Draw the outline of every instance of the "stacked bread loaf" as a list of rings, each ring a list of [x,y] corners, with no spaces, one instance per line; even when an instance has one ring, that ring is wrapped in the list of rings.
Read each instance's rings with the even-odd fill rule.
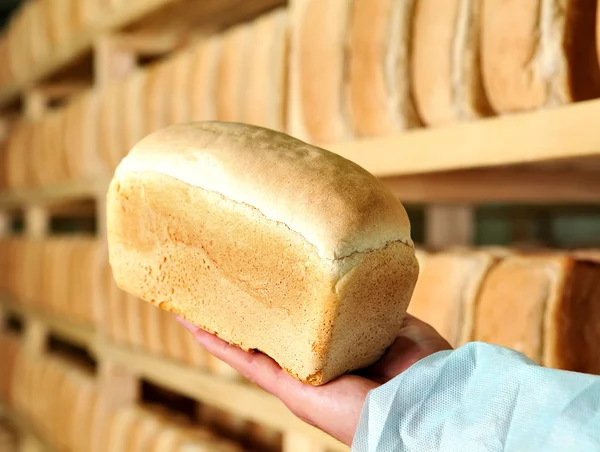
[[[206,37],[170,57],[140,70],[96,93],[84,92],[62,108],[32,122],[19,122],[13,129],[6,149],[7,183],[10,188],[50,185],[76,179],[88,179],[111,171],[138,140],[155,130],[174,123],[214,119],[249,123],[287,131],[299,138],[323,144],[363,137],[389,134],[422,124],[434,126],[491,115],[548,107],[600,96],[600,71],[593,34],[595,30],[596,2],[567,1],[563,9],[557,0],[538,0],[527,2],[452,0],[444,3],[442,12],[433,0],[337,0],[329,2],[314,0],[295,0],[288,9],[280,8],[255,20]],[[50,1],[33,2],[14,18],[15,25],[32,20],[40,6],[54,3]],[[119,7],[115,2],[103,2],[105,8]],[[44,53],[41,39],[35,54]],[[48,24],[51,41],[58,39]]]
[[[22,120],[16,123],[12,129],[6,148],[7,185],[13,189],[54,185],[73,180],[90,180],[101,174],[106,175],[108,167],[104,166],[98,155],[97,140],[98,127],[96,109],[96,98],[93,92],[86,92],[76,98],[64,108],[52,110],[37,121]]]
[[[176,321],[175,316],[139,299],[119,289],[114,282],[110,268],[107,263],[104,275],[104,280],[107,287],[107,297],[102,305],[102,330],[110,341],[124,345],[173,360],[182,364],[209,372],[230,379],[241,380],[239,373],[224,363],[208,354],[204,349],[195,342],[192,335]]]
[[[174,123],[216,119],[244,122],[282,130],[285,124],[286,90],[287,10],[279,9],[262,16],[255,21],[204,39],[162,61],[138,70],[128,77],[98,91],[88,90],[73,96],[65,106],[51,110],[37,120],[19,120],[11,130],[3,157],[6,163],[5,184],[10,189],[49,186],[76,180],[89,180],[105,175],[113,170],[134,144],[153,131]],[[240,53],[236,43],[247,45],[250,54]]]
[[[350,139],[356,136],[380,135],[405,129],[420,124],[410,93],[409,63],[412,19],[414,11],[414,1],[379,0],[374,2],[369,0],[339,0],[324,2],[317,0],[298,0],[291,3],[290,18],[291,30],[289,130],[292,135],[313,143],[326,144]]]
[[[18,435],[13,425],[5,422],[0,417],[0,449],[4,452],[17,452],[20,450],[19,447]]]
[[[85,368],[58,357],[33,357],[22,353],[18,360],[13,380],[13,398],[15,408],[26,417],[33,427],[57,450],[73,452],[85,452],[93,450],[95,437],[92,433],[93,427],[98,421],[101,398],[95,379]]]
[[[166,411],[138,406],[127,406],[113,413],[106,424],[106,428],[100,436],[102,448],[98,450],[115,451],[145,452],[150,450],[163,451],[190,450],[224,452],[235,452],[243,450],[241,446],[230,440],[221,438],[212,432],[181,417],[170,415]]]
[[[1,256],[0,264],[5,271],[0,279],[3,292],[16,302],[85,324],[98,324],[101,314],[100,309],[106,288],[101,279],[106,260],[105,248],[101,240],[92,237],[74,236],[66,236],[42,240],[28,240],[20,238],[11,239],[0,242]]]
[[[4,63],[0,68],[0,88],[7,86],[14,82],[14,76],[11,65]],[[9,48],[9,39],[6,33],[0,33],[0,61],[8,62],[10,53]]]
[[[597,27],[596,19],[597,1],[557,0],[535,0],[527,1],[483,0],[481,14],[481,57],[485,88],[493,109],[499,113],[530,110],[600,97],[600,77],[595,36]]]
[[[231,379],[241,379],[239,374],[221,361],[207,354],[202,347],[195,343],[191,334],[177,322],[174,316],[119,290],[114,282],[102,241],[91,237],[77,236],[65,236],[39,240],[30,240],[22,238],[13,238],[0,241],[0,292],[15,302],[78,323],[98,326],[109,340],[157,355]]]
[[[0,332],[0,363],[2,363],[2,372],[0,372],[0,402],[8,404],[9,406],[13,404],[12,395],[13,397],[13,385],[15,369],[19,354],[21,350],[21,342],[18,336],[7,332]]]
[[[89,24],[84,16],[87,5],[91,0],[28,0],[17,12],[12,18],[8,26],[7,37],[9,52],[9,58],[2,61],[7,61],[16,79],[22,80],[31,77],[33,71],[72,47],[74,42],[80,41],[82,34],[89,32]]]
[[[595,36],[600,36],[596,1],[533,0],[528,2],[496,0],[451,0],[441,5],[432,0],[338,0],[327,2],[316,0],[294,0],[286,7],[264,15],[259,20],[234,27],[165,62],[154,65],[146,76],[106,92],[109,121],[102,128],[134,129],[133,138],[167,124],[192,119],[215,119],[241,121],[281,130],[288,127],[293,136],[323,144],[360,137],[389,134],[422,124],[435,126],[479,117],[555,106],[600,96],[600,70]],[[26,77],[35,66],[70,43],[89,23],[100,22],[132,4],[118,0],[31,0],[13,16],[6,36],[0,40],[0,54],[8,54],[10,63],[0,70],[0,81]],[[120,130],[115,137],[99,135],[108,139],[110,167],[128,149],[127,130]],[[143,100],[142,110],[129,117],[128,98],[134,111]],[[292,42],[287,46],[288,20]]]
[[[412,314],[429,322],[456,347],[470,341],[482,341],[508,347],[522,352],[530,358],[545,366],[600,375],[600,357],[596,345],[600,338],[600,261],[591,257],[592,253],[575,253],[571,254],[555,252],[524,253],[495,250],[465,251],[458,250],[439,253],[418,253],[421,272],[409,309]]]

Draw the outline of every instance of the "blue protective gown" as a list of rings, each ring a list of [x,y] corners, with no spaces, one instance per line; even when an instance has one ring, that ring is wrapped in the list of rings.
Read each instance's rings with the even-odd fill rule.
[[[518,451],[569,452],[600,452],[600,377],[542,367],[515,351],[483,343],[469,343],[453,351],[443,351],[425,358],[388,383],[368,394],[351,450],[358,452],[455,452],[514,452]]]

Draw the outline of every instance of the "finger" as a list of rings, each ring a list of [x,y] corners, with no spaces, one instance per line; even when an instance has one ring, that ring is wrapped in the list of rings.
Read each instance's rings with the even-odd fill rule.
[[[445,338],[440,335],[437,330],[427,323],[407,313],[404,318],[400,336],[408,338],[417,343],[433,348],[443,350],[452,348]]]
[[[235,369],[251,381],[267,391],[278,396],[283,391],[291,392],[298,389],[297,385],[302,384],[288,375],[280,368],[274,360],[261,353],[250,353],[246,352],[240,348],[232,345],[214,335],[207,332],[183,319],[178,317],[178,321],[192,333],[195,340],[199,344],[214,356],[223,361]]]
[[[295,415],[304,421],[325,431],[349,446],[355,432],[365,399],[369,391],[379,386],[377,383],[360,377],[347,375],[321,386],[315,387],[303,383],[286,374],[275,361],[261,353],[249,353],[228,343],[190,323],[178,317],[178,321],[192,333],[196,341],[210,353],[222,360],[259,386],[278,397]]]

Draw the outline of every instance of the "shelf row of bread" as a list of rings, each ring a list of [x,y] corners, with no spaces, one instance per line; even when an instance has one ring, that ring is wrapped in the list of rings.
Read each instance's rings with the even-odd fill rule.
[[[138,141],[153,131],[175,123],[217,119],[255,124],[279,130],[284,128],[285,88],[284,56],[287,15],[283,8],[266,14],[255,20],[202,40],[158,63],[137,70],[129,76],[102,89],[93,89],[73,96],[66,105],[50,110],[38,120],[23,119],[15,123],[4,151],[5,169],[0,177],[0,186],[16,188],[53,185],[72,180],[84,180],[109,173]],[[247,51],[239,52],[241,45],[247,45]]]
[[[231,452],[251,449],[272,452],[281,451],[281,435],[271,430],[208,406],[200,405],[192,416],[174,410],[178,406],[152,405],[117,400],[113,406],[111,396],[104,393],[98,378],[90,370],[65,356],[49,355],[36,356],[26,351],[17,335],[9,332],[0,332],[0,357],[3,364],[0,370],[0,399],[20,415],[40,438],[52,446],[54,450],[67,452],[174,451],[186,450]]]
[[[290,130],[293,135],[319,143],[337,142],[364,136],[383,135],[422,125],[436,126],[493,115],[550,107],[600,97],[600,70],[596,48],[596,0],[584,1],[535,0],[527,1],[481,0],[387,0],[374,2],[370,0],[292,0],[291,5],[291,64]]]
[[[537,362],[550,367],[600,374],[600,355],[594,346],[600,339],[600,254],[592,251],[572,253],[557,251],[527,252],[499,248],[428,252],[419,250],[420,276],[408,311],[430,323],[455,347],[470,341],[483,341],[519,350]],[[231,378],[241,378],[235,371],[203,351],[172,315],[118,289],[114,283],[104,247],[99,239],[66,236],[36,240],[17,238],[0,241],[0,290],[19,303],[47,313],[96,328],[112,342],[170,359],[186,365]]]
[[[505,249],[486,250],[460,250],[431,253],[419,251],[420,275],[408,311],[433,325],[455,348],[469,341],[482,341],[518,350],[539,364],[550,367],[587,373],[600,374],[600,353],[597,346],[600,339],[600,251],[573,252],[543,251],[523,253]]]
[[[108,260],[104,242],[94,237],[66,235],[48,239],[30,240],[18,238],[0,241],[0,291],[23,306],[75,323],[92,327],[113,342],[180,362],[187,365],[233,379],[242,379],[239,374],[221,361],[211,356],[195,343],[190,333],[177,322],[174,316],[120,290],[114,282]]]
[[[46,240],[36,240],[14,239],[0,242],[0,267],[4,273],[0,280],[0,290],[23,305],[74,321],[82,324],[93,325],[99,324],[101,317],[101,308],[106,286],[102,279],[106,260],[105,244],[91,236],[78,236],[68,235]]]
[[[44,117],[19,121],[14,127],[4,153],[7,171],[0,177],[0,185],[10,188],[50,185],[110,172],[135,143],[151,132],[174,123],[213,119],[248,123],[284,131],[309,142],[324,145],[373,136],[383,136],[414,127],[435,126],[493,115],[545,108],[600,97],[600,69],[596,49],[596,0],[560,3],[556,0],[516,2],[460,0],[445,2],[441,10],[436,0],[385,1],[357,0],[293,0],[288,7],[266,13],[259,18],[204,37],[188,47],[107,86],[74,95],[64,106],[49,110]]]
[[[14,13],[0,38],[0,57],[4,63],[0,69],[0,90],[13,83],[29,79],[43,67],[55,60],[59,60],[72,51],[74,46],[81,45],[82,41],[93,33],[95,29],[112,16],[117,16],[135,3],[140,3],[140,0],[26,0]]]

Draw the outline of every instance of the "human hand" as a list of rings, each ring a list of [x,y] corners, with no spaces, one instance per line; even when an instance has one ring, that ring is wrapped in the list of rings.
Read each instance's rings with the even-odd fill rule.
[[[249,353],[222,340],[217,337],[182,319],[177,318],[193,335],[196,341],[210,353],[228,364],[251,381],[277,397],[300,419],[326,432],[347,445],[351,445],[365,400],[369,391],[387,382],[407,369],[419,360],[439,351],[451,349],[450,345],[429,325],[412,316],[407,313],[398,338],[379,361],[370,367],[351,374],[344,375],[322,386],[310,386],[295,379],[282,370],[276,362],[262,353]]]

